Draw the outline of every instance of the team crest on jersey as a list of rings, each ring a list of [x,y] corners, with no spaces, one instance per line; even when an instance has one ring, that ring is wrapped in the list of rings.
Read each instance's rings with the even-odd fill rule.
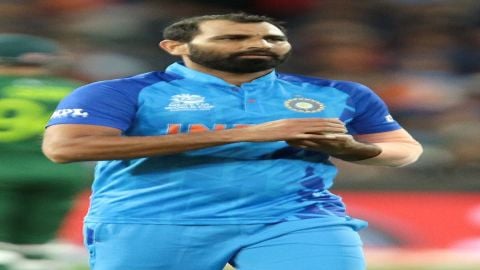
[[[198,95],[184,94],[179,94],[171,97],[170,102],[165,108],[166,110],[171,111],[198,111],[211,110],[214,106],[206,102],[204,97]]]
[[[306,98],[294,98],[292,99],[286,100],[284,104],[287,108],[293,111],[307,113],[313,113],[322,111],[325,107],[325,105],[315,100]]]

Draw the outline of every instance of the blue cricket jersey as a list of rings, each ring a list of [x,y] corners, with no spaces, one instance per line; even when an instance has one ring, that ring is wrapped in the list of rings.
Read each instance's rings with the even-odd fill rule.
[[[346,217],[345,207],[340,197],[329,192],[337,171],[327,154],[291,147],[282,141],[259,143],[241,142],[175,154],[124,160],[101,161],[97,164],[95,178],[92,189],[91,204],[86,220],[90,222],[159,224],[249,224],[331,216]],[[124,136],[159,136],[171,134],[235,128],[286,118],[338,118],[345,122],[350,134],[364,134],[390,131],[402,128],[391,117],[383,101],[368,88],[358,83],[321,79],[273,72],[240,86],[232,85],[217,77],[190,69],[179,63],[174,63],[163,72],[151,72],[131,77],[93,83],[79,88],[61,102],[48,124],[85,124],[112,127],[122,130]]]

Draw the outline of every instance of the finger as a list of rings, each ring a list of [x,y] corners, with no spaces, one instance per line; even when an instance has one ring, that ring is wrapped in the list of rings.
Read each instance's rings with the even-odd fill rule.
[[[308,118],[304,119],[289,119],[282,122],[287,127],[303,129],[307,132],[311,132],[322,133],[323,131],[336,133],[335,132],[345,133],[347,129],[343,123],[337,119],[323,119]]]
[[[322,124],[320,125],[327,124],[335,124],[344,125],[344,124],[340,119],[336,118],[295,118],[293,119],[288,119],[289,121],[293,121],[299,123]]]
[[[314,148],[319,146],[319,144],[311,140],[300,140],[302,141],[297,141],[299,142],[294,145],[301,148]]]
[[[294,138],[296,139],[315,140],[336,140],[338,136],[340,136],[343,134],[330,134],[332,133],[324,134],[311,134],[307,133],[309,134],[299,134]]]
[[[334,134],[330,133],[328,134],[323,134],[319,135],[315,134],[311,134],[309,135],[313,135],[307,139],[309,140],[316,141],[318,140],[319,142],[326,141],[335,141],[340,143],[345,142],[352,140],[353,140],[353,137],[351,135],[347,134],[340,134],[338,133]]]
[[[344,123],[338,118],[320,118],[316,117],[316,118],[311,117],[309,118],[288,118],[289,120],[300,121],[318,121],[331,122]]]
[[[348,132],[348,131],[346,128],[342,127],[327,127],[329,128],[316,129],[312,131],[307,132],[307,133],[316,134],[327,134],[331,133],[336,134],[344,134]]]
[[[343,125],[334,123],[330,123],[316,124],[309,123],[305,128],[305,132],[308,133],[314,133],[318,134],[327,133],[345,133],[347,132],[347,128]]]
[[[301,140],[296,140],[294,141],[287,141],[287,142],[290,146],[304,149],[310,148],[312,146],[308,146],[308,143],[306,144],[303,143],[307,141]]]
[[[304,149],[308,148],[308,146],[300,144],[294,143],[289,143],[290,146]]]
[[[342,131],[345,130],[345,131],[347,130],[345,125],[341,123],[334,123],[328,122],[324,122],[322,123],[317,123],[311,124],[310,123],[311,127],[322,129],[341,129]]]

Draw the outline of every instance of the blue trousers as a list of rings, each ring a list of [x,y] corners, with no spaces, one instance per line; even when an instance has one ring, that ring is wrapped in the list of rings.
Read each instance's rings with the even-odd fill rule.
[[[356,231],[366,226],[366,222],[360,220],[348,218],[327,217],[269,224],[227,225],[171,225],[86,223],[84,228],[85,244],[90,253],[91,270],[221,270],[228,262],[238,270],[364,270],[365,264],[361,239]]]

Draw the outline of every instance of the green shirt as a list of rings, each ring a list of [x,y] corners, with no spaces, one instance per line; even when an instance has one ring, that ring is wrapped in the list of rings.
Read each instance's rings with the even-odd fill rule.
[[[11,76],[0,75],[0,182],[21,180],[26,181],[37,179],[44,181],[56,181],[60,179],[76,179],[81,178],[85,181],[84,177],[88,171],[84,164],[75,164],[59,165],[51,162],[41,153],[41,143],[44,127],[60,100],[81,84],[80,83],[65,79],[46,76],[29,77]]]

